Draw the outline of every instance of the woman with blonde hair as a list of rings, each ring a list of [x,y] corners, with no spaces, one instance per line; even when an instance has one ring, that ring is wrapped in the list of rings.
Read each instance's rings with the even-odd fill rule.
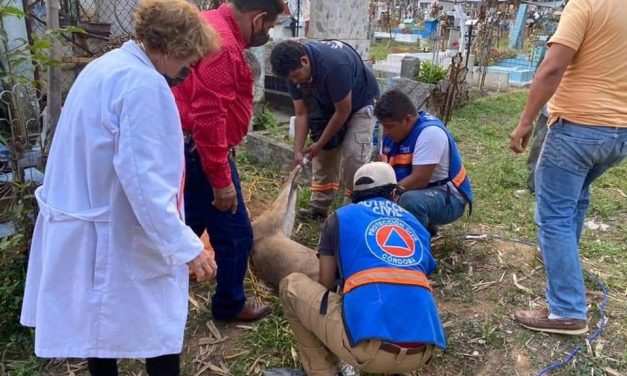
[[[145,358],[148,375],[178,375],[187,311],[187,301],[190,270],[200,281],[214,278],[217,268],[213,256],[204,250],[202,242],[184,222],[182,209],[184,172],[183,136],[175,102],[164,76],[174,78],[201,57],[216,51],[218,41],[215,33],[201,17],[197,8],[184,0],[142,0],[135,13],[136,38],[87,65],[76,80],[65,101],[49,155],[43,186],[37,189],[36,196],[40,210],[32,241],[21,320],[23,325],[35,328],[35,354],[43,358],[87,358],[91,375],[118,375],[116,358]]]

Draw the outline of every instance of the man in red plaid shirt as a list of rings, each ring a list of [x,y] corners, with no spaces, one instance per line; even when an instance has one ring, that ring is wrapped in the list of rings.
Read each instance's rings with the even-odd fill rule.
[[[244,48],[264,45],[269,39],[268,32],[284,8],[283,0],[232,0],[215,9],[202,14],[221,36],[222,42],[221,50],[213,56],[203,58],[196,66],[192,67],[187,78],[173,89],[182,122],[183,129],[189,140],[186,145],[186,161],[185,212],[187,224],[199,235],[206,229],[215,252],[218,268],[216,292],[212,298],[212,312],[215,319],[248,321],[259,319],[270,312],[271,306],[245,300],[243,281],[253,237],[251,224],[243,200],[237,169],[231,157],[233,148],[240,143],[247,133],[252,114],[253,88],[254,80],[244,55]]]

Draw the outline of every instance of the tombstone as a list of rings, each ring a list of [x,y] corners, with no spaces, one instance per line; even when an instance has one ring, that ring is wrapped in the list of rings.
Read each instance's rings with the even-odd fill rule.
[[[426,100],[436,85],[420,82],[409,79],[398,77],[389,80],[389,87],[400,90],[408,96],[417,108],[418,110],[422,109],[426,109]]]
[[[527,16],[528,4],[520,4],[518,10],[516,18],[512,25],[510,29],[509,43],[508,47],[511,49],[518,49],[523,47],[523,36],[525,27],[525,23]]]
[[[367,59],[370,40],[368,38],[369,12],[369,1],[352,1],[348,7],[346,2],[334,0],[318,0],[310,2],[310,20],[307,38],[318,40],[331,39],[338,39],[348,43],[356,49],[361,55],[363,59]]]
[[[253,101],[254,115],[258,115],[262,110],[265,99],[265,92],[264,88],[265,84],[265,74],[266,59],[265,61],[266,50],[265,46],[250,48],[245,51],[245,55],[247,62],[251,68],[251,72],[253,75],[254,82],[253,95]],[[251,126],[252,128],[252,121]]]
[[[401,63],[401,72],[400,74],[401,78],[412,79],[417,76],[420,68],[420,59],[416,57],[408,55],[402,58]]]

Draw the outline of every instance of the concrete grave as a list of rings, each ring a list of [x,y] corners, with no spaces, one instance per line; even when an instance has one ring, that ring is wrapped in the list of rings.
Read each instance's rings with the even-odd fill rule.
[[[401,72],[400,74],[401,78],[413,79],[418,72],[420,68],[420,64],[421,62],[419,58],[410,55],[402,58],[401,63]]]
[[[362,56],[366,59],[370,42],[368,35],[369,1],[352,1],[349,6],[346,2],[334,0],[318,0],[311,2],[310,9],[310,24],[307,38],[318,40],[331,39],[338,39],[346,42],[353,46]]]
[[[387,80],[389,85],[385,85],[390,89],[398,89],[407,94],[414,104],[417,106],[425,102],[426,99],[435,87],[435,85],[430,84],[416,81],[409,79],[398,77]],[[427,108],[423,105],[424,106],[419,109],[424,109]]]

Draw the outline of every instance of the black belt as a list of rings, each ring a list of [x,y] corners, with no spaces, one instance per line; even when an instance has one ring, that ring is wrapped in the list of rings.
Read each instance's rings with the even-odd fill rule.
[[[185,151],[186,155],[192,155],[197,149],[195,142],[192,137],[191,133],[185,130],[183,130],[184,139],[185,147]],[[234,147],[229,147],[228,150],[228,157],[234,159],[236,156],[236,148]]]
[[[420,344],[418,347],[406,348],[400,346],[386,341],[382,341],[380,347],[381,350],[394,354],[400,354],[401,350],[405,349],[407,355],[411,355],[425,352],[426,344]]]

